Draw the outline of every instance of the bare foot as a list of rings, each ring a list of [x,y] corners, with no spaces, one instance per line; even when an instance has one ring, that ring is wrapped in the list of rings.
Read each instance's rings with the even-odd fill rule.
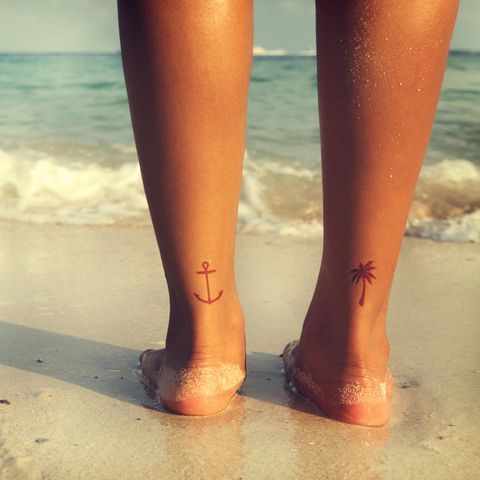
[[[245,380],[245,346],[243,330],[243,318],[237,314],[238,321],[217,323],[215,318],[203,319],[197,323],[196,330],[202,330],[202,334],[192,334],[192,329],[180,329],[170,324],[167,340],[167,348],[159,350],[147,350],[142,353],[139,360],[141,372],[152,388],[156,391],[159,401],[168,409],[174,413],[186,415],[196,415],[200,416],[214,414],[224,410]]]
[[[219,363],[215,365],[205,366],[173,367],[168,365],[166,348],[159,350],[145,350],[140,357],[140,365],[142,373],[148,381],[152,388],[156,390],[160,401],[168,409],[174,413],[186,415],[208,415],[220,412],[226,408],[230,400],[236,393],[243,383],[245,378],[245,370],[239,364],[225,363]]]
[[[369,426],[380,426],[385,424],[389,421],[391,412],[391,400],[393,389],[393,381],[391,373],[388,367],[384,367],[384,375],[380,377],[376,374],[355,362],[351,364],[339,362],[328,353],[327,349],[323,350],[317,346],[317,349],[302,348],[298,341],[292,341],[286,346],[282,355],[287,377],[297,392],[317,405],[320,410],[328,417],[347,423]]]

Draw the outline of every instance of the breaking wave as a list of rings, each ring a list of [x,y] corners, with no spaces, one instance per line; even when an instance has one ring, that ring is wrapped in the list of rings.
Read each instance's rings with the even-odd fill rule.
[[[36,149],[0,150],[0,219],[34,223],[49,223],[82,225],[149,224],[150,220],[134,148],[127,145],[107,145],[100,152],[97,147],[82,147],[85,151],[69,150],[76,152],[76,156],[62,156],[57,148],[40,152]],[[321,177],[319,173],[291,160],[255,157],[247,154],[245,160],[243,188],[239,210],[239,231],[247,233],[313,237],[322,235]],[[406,234],[440,241],[467,242],[480,242],[480,169],[470,161],[449,159],[423,167],[412,205],[406,230]],[[105,160],[114,156],[117,162]],[[92,157],[101,159],[96,163]]]

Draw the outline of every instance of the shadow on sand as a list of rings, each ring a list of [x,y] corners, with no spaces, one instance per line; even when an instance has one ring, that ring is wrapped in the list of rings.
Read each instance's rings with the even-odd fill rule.
[[[139,351],[106,343],[94,341],[0,321],[0,363],[7,366],[46,376],[77,385],[110,397],[137,405],[142,405],[148,408],[162,409],[146,395],[135,373],[138,367]],[[259,352],[252,352],[247,355],[247,379],[240,392],[241,396],[258,400],[265,403],[279,405],[319,416],[319,411],[312,405],[287,390],[280,356]]]

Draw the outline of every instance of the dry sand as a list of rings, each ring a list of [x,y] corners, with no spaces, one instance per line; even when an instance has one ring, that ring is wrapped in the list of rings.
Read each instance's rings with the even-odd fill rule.
[[[367,428],[342,424],[322,417],[307,401],[295,397],[285,389],[279,354],[288,341],[297,338],[318,268],[320,249],[319,241],[249,236],[239,237],[237,261],[238,281],[247,319],[248,377],[241,393],[223,413],[207,418],[183,418],[165,412],[146,396],[134,373],[139,351],[163,345],[168,306],[166,289],[151,229],[57,227],[2,224],[0,235],[0,399],[7,399],[11,405],[0,404],[0,479],[271,479],[368,479],[479,479],[480,401],[479,319],[480,305],[480,245],[438,243],[406,238],[394,287],[389,316],[389,334],[392,345],[391,366],[396,384],[393,421],[384,428]]]

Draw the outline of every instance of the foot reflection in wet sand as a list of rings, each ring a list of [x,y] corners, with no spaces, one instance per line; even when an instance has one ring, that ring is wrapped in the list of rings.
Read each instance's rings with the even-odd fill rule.
[[[163,452],[161,465],[157,472],[157,478],[173,479],[178,478],[196,479],[231,478],[241,478],[243,469],[244,445],[243,425],[245,420],[245,400],[240,395],[236,395],[225,410],[215,415],[202,417],[189,417],[172,414],[165,411],[149,408],[147,411],[152,420],[161,424],[164,435],[159,440],[163,445]]]
[[[285,378],[281,370],[281,359],[277,356],[255,352],[248,355],[249,372],[244,386],[227,409],[216,415],[205,417],[184,417],[168,413],[157,403],[145,404],[147,413],[151,420],[160,423],[163,433],[158,440],[160,455],[158,478],[297,478],[367,478],[372,479],[381,478],[384,460],[384,450],[389,442],[392,425],[381,427],[364,427],[346,424],[323,417],[320,411],[308,401],[292,393],[285,388]]]
[[[290,402],[289,421],[293,427],[293,433],[290,439],[295,455],[295,460],[298,470],[302,472],[305,478],[361,478],[378,479],[382,478],[383,451],[388,442],[391,432],[391,426],[387,425],[382,427],[367,427],[351,425],[336,421],[323,416],[317,408],[308,401],[291,393]]]

